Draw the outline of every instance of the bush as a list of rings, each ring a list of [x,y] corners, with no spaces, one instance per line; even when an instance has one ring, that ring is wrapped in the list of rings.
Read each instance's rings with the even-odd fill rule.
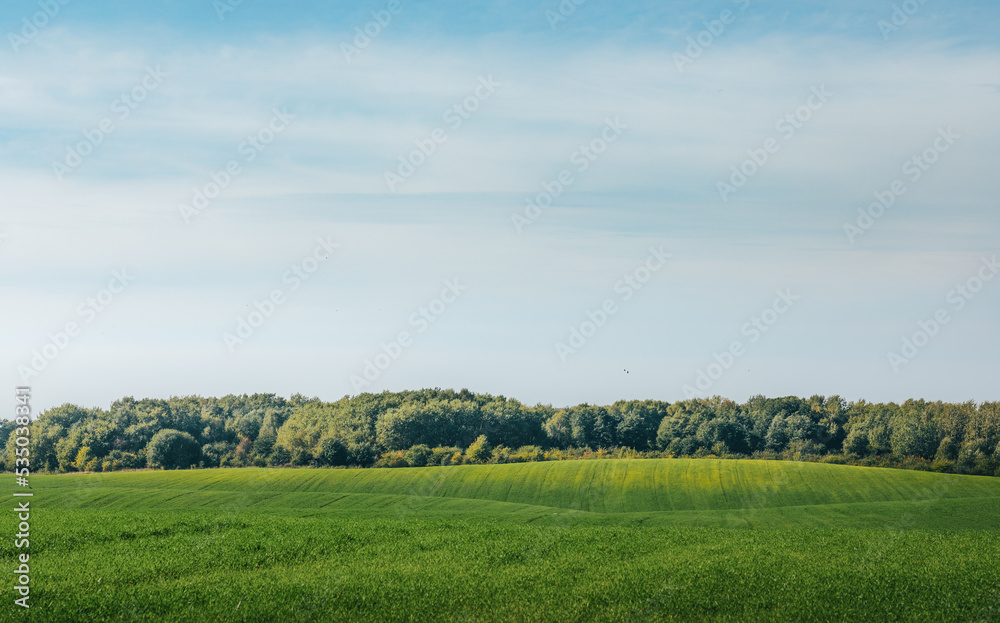
[[[386,452],[375,462],[374,467],[379,468],[391,468],[408,467],[409,464],[404,456],[404,451],[398,450],[399,451]]]
[[[936,459],[931,463],[930,470],[939,473],[950,473],[954,471],[955,465],[954,461],[943,459]]]
[[[429,460],[428,464],[433,465],[440,465],[444,466],[454,464],[461,464],[462,450],[457,447],[443,447],[439,446],[432,449],[432,454]],[[455,459],[457,455],[457,462]]]
[[[510,449],[505,446],[501,445],[493,449],[490,458],[490,462],[495,464],[510,463]]]
[[[511,456],[511,460],[517,462],[531,462],[544,460],[544,453],[539,446],[531,445],[518,448]]]

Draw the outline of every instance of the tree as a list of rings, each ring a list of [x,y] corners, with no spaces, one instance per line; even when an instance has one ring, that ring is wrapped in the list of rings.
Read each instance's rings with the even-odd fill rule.
[[[867,432],[862,426],[856,426],[850,430],[843,444],[843,449],[845,454],[850,454],[859,456],[863,456],[867,454],[869,449],[869,442]]]
[[[163,429],[155,434],[146,447],[147,461],[149,466],[155,468],[175,469],[186,468],[198,463],[201,453],[201,449],[197,441],[188,433],[172,429]]]
[[[618,423],[617,418],[604,407],[591,405],[584,403],[568,410],[572,444],[578,447],[600,447],[609,448],[618,444],[616,439]]]
[[[348,444],[348,464],[366,467],[370,466],[374,463],[378,456],[377,450],[374,444],[367,442],[361,442],[359,443],[352,443]]]
[[[940,461],[953,461],[958,458],[959,446],[951,437],[946,437],[940,441],[935,457],[935,460]]]
[[[77,471],[74,462],[79,450],[79,440],[77,434],[62,438],[55,444],[55,453],[60,471],[64,472]]]
[[[95,458],[89,446],[82,446],[78,452],[73,464],[78,471],[94,471],[87,469],[87,466],[90,461]]]
[[[893,431],[891,435],[891,448],[894,455],[898,457],[911,456],[930,459],[936,450],[934,442],[935,440],[932,429],[911,418],[904,419],[899,416],[894,423]]]
[[[215,442],[208,444],[204,444],[202,448],[202,456],[206,467],[219,467],[227,456],[232,457],[232,453],[235,448],[235,444],[224,442]]]
[[[274,428],[270,427],[263,427],[260,431],[259,435],[253,444],[253,452],[259,456],[264,457],[270,455],[277,440],[277,434]]]
[[[322,465],[342,466],[348,464],[348,449],[346,445],[338,439],[332,438],[325,438],[321,440],[315,459]]]
[[[765,447],[767,450],[778,451],[784,450],[788,442],[788,436],[785,431],[785,420],[781,415],[777,415],[772,421],[765,436]]]
[[[481,435],[467,448],[466,455],[470,462],[475,463],[485,463],[489,461],[492,455],[492,447],[489,443],[485,435]]]
[[[288,464],[291,460],[291,456],[287,449],[276,444],[267,460],[267,464],[271,466],[282,466]]]
[[[543,429],[550,445],[559,448],[567,448],[571,440],[572,432],[567,411],[563,410],[559,410],[544,422]]]
[[[433,452],[430,447],[424,444],[419,444],[411,447],[404,453],[404,457],[409,465],[413,467],[423,467],[427,465],[433,454]]]
[[[656,401],[618,401],[613,406],[620,415],[617,433],[618,440],[621,445],[641,451],[652,449],[655,444],[658,427],[666,414],[669,404]]]

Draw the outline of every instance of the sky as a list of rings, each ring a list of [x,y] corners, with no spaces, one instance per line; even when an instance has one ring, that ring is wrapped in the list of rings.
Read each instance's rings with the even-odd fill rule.
[[[849,400],[998,400],[996,354],[1000,348],[997,175],[1000,158],[1000,6],[991,1],[819,2],[410,1],[269,3],[232,0],[150,1],[17,0],[0,9],[0,275],[4,288],[0,349],[8,389],[30,385],[37,410],[68,403],[105,407],[118,398],[269,392],[335,399],[360,393],[439,387],[471,390],[556,406],[633,399],[837,395]]]

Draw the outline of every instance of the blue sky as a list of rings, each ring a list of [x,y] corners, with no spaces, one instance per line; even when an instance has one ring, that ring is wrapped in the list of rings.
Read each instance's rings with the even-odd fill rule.
[[[32,385],[38,405],[106,405],[118,397],[265,392],[314,394],[329,400],[366,390],[460,387],[557,405],[645,398],[675,401],[690,395],[841,395],[850,400],[994,400],[1000,279],[992,279],[999,221],[995,180],[1000,157],[1000,53],[995,35],[1000,7],[988,2],[596,2],[505,2],[298,3],[292,8],[246,0],[220,16],[213,2],[6,3],[0,22],[0,275],[8,292],[0,334],[8,383]],[[208,205],[192,213],[197,193],[213,193]],[[650,248],[670,254],[666,262],[651,261]],[[260,324],[238,336],[242,321]]]

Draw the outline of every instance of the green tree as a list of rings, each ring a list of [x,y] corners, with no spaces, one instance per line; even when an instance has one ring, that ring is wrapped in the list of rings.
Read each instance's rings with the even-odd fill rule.
[[[173,469],[186,468],[198,463],[201,453],[201,449],[197,441],[188,433],[172,429],[163,429],[155,434],[146,447],[147,462],[150,467],[157,468]]]
[[[489,461],[492,455],[492,447],[489,443],[485,435],[480,435],[468,448],[466,452],[466,456],[471,463],[485,463]]]
[[[648,401],[618,401],[613,406],[621,416],[618,425],[617,436],[620,444],[627,447],[642,451],[652,449],[655,444],[659,425],[667,413],[668,402]]]
[[[79,450],[72,465],[79,471],[94,471],[87,469],[87,464],[95,458],[89,446],[82,446]]]
[[[270,427],[263,427],[260,431],[259,435],[253,444],[253,450],[256,455],[263,457],[270,455],[277,440],[277,434],[274,428]]]
[[[65,472],[77,471],[74,464],[79,448],[79,440],[77,434],[62,438],[55,444],[55,453],[60,471]]]
[[[930,459],[936,450],[934,442],[935,440],[933,430],[928,426],[922,424],[912,418],[905,418],[901,417],[895,419],[891,439],[891,445],[892,453],[897,457],[911,456]]]
[[[567,410],[558,410],[547,419],[543,425],[543,429],[550,445],[559,448],[565,448],[569,446],[572,438],[572,431]]]
[[[231,459],[235,448],[235,444],[227,442],[215,442],[208,444],[204,444],[202,448],[202,455],[204,463],[206,467],[217,467],[221,465],[227,457]]]
[[[267,458],[267,464],[271,466],[283,466],[288,464],[291,460],[291,456],[287,449],[279,445],[275,445],[271,453]]]
[[[348,464],[348,448],[341,440],[333,438],[325,438],[321,440],[316,457],[317,461],[322,465],[343,466]]]
[[[378,453],[375,444],[368,442],[362,442],[358,443],[352,443],[348,444],[348,464],[366,467],[372,465],[378,457]]]
[[[940,461],[953,461],[958,458],[959,446],[952,437],[945,437],[940,443],[936,451],[935,460]]]
[[[855,426],[849,432],[843,444],[843,449],[846,454],[851,454],[859,456],[865,456],[869,450],[869,443],[867,431],[861,426]]]
[[[411,447],[404,453],[404,457],[409,465],[415,467],[422,467],[426,466],[433,455],[433,452],[430,447],[424,444],[419,444]]]
[[[766,450],[779,451],[784,450],[788,442],[788,436],[785,430],[785,420],[781,415],[777,415],[771,422],[764,440]]]

